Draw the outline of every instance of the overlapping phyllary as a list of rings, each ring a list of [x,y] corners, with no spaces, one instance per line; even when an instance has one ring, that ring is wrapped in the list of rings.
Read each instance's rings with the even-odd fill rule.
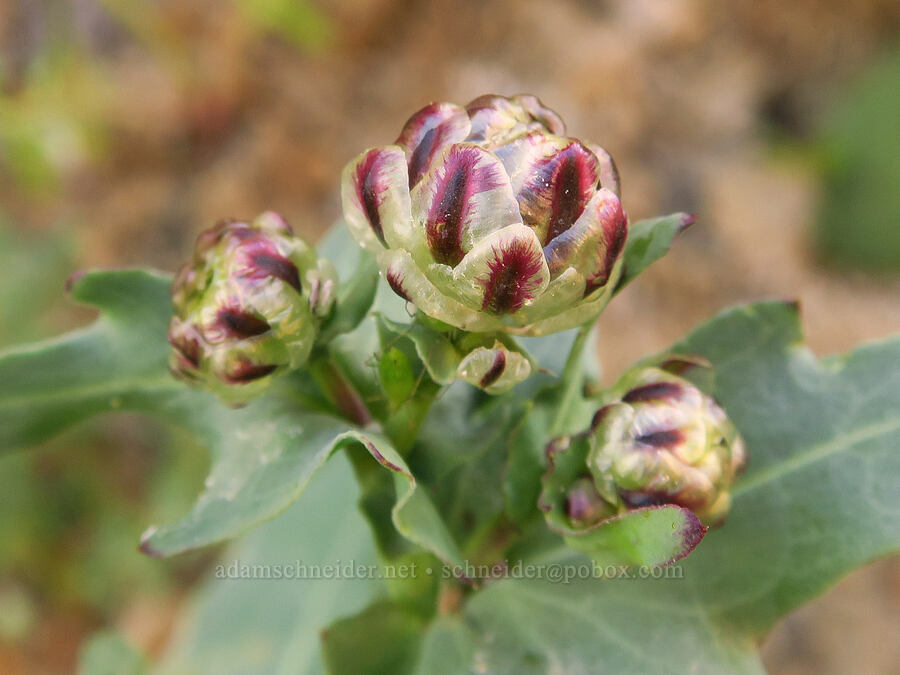
[[[619,199],[618,175],[612,159],[602,147],[567,137],[562,119],[531,96],[482,96],[463,107],[448,103],[431,104],[412,116],[393,145],[369,149],[346,167],[342,183],[345,218],[359,244],[376,255],[391,288],[430,316],[468,331],[505,330],[518,335],[542,335],[578,326],[595,319],[606,305],[621,273],[621,256],[627,236],[627,219]]]

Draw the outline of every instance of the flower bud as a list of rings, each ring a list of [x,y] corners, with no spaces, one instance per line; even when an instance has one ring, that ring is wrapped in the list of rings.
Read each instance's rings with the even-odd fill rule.
[[[598,410],[589,435],[590,449],[587,456],[587,465],[599,493],[608,503],[632,509],[655,504],[676,504],[692,510],[704,524],[713,525],[723,521],[730,509],[732,481],[745,462],[744,445],[735,428],[715,401],[687,380],[656,367],[642,367],[624,376],[620,387],[621,399]]]
[[[583,529],[591,526],[608,517],[615,514],[615,509],[601,497],[591,477],[584,477],[575,481],[568,491],[565,498],[565,512],[571,526],[575,529]]]
[[[529,377],[532,372],[532,366],[527,356],[513,347],[494,338],[492,344],[475,346],[464,356],[457,369],[457,377],[493,395],[502,394]]]
[[[349,163],[344,172],[342,193],[345,217],[352,234],[363,247],[374,253],[392,289],[427,315],[466,331],[502,331],[522,335],[541,335],[581,325],[597,317],[609,299],[622,270],[621,258],[627,234],[627,219],[620,202],[618,175],[610,155],[598,146],[567,137],[561,119],[532,96],[482,96],[464,108],[450,103],[433,103],[412,116],[393,145],[370,149]]]
[[[327,260],[319,259],[313,249],[295,235],[285,220],[275,212],[265,212],[252,222],[224,221],[198,235],[193,260],[179,272],[171,289],[175,313],[169,327],[169,340],[173,348],[170,367],[177,376],[211,390],[227,402],[236,404],[245,402],[262,391],[279,371],[302,366],[312,350],[320,321],[332,308],[335,285],[335,271]]]

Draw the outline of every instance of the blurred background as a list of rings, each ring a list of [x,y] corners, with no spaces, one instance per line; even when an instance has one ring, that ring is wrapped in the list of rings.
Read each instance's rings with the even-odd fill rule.
[[[269,207],[284,213],[302,235],[315,239],[339,214],[339,172],[345,162],[367,146],[392,142],[408,115],[432,100],[467,101],[482,93],[534,93],[566,119],[571,134],[595,140],[612,152],[621,171],[625,206],[633,220],[680,209],[700,217],[671,253],[617,299],[601,318],[601,355],[609,380],[635,359],[664,348],[696,324],[731,303],[769,297],[801,298],[809,344],[824,355],[900,331],[900,4],[895,0],[595,0],[208,0],[0,0],[0,347],[50,335],[90,320],[91,314],[67,305],[62,289],[67,275],[81,267],[149,265],[172,271],[187,257],[195,234],[223,216],[248,218]],[[189,439],[139,419],[119,416],[83,426],[34,452],[0,458],[0,673],[70,673],[82,638],[101,627],[115,627],[152,656],[166,645],[174,615],[216,551],[165,562],[147,559],[134,549],[145,525],[184,514],[205,473],[205,455]],[[764,644],[764,660],[772,673],[895,672],[900,659],[900,562],[894,558],[857,572],[824,597],[786,620]]]

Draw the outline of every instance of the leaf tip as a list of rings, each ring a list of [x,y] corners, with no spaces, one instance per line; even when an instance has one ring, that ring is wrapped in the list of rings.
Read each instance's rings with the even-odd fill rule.
[[[799,299],[785,299],[781,301],[783,306],[791,312],[794,316],[799,316],[801,312],[801,303]]]
[[[684,515],[685,521],[680,531],[682,543],[680,552],[662,565],[666,566],[684,558],[693,551],[704,537],[708,530],[708,528],[702,524],[700,520],[691,510],[683,508],[682,511]]]
[[[378,448],[374,442],[363,436],[359,436],[359,440],[373,457],[375,459],[386,468],[402,475],[408,479],[413,486],[415,483],[415,479],[409,471],[395,463],[387,459]]]
[[[678,227],[678,233],[682,232],[689,228],[696,223],[698,217],[694,214],[686,213],[682,213],[680,216],[680,221]]]
[[[84,278],[88,274],[88,270],[84,269],[80,269],[71,274],[66,281],[64,286],[66,294],[72,294],[73,290],[80,280]]]
[[[138,547],[139,552],[154,558],[162,558],[166,556],[154,547],[151,542],[158,529],[156,526],[149,526],[142,534],[140,538],[140,543]]]

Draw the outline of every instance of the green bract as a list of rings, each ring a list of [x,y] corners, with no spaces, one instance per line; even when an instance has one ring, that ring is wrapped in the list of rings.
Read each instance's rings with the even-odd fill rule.
[[[375,255],[391,289],[431,317],[471,332],[503,331],[520,335],[542,335],[581,325],[596,318],[610,298],[622,271],[621,255],[627,235],[627,219],[619,199],[618,175],[610,155],[598,146],[567,137],[562,120],[533,96],[506,97],[487,95],[470,102],[465,108],[449,103],[433,103],[411,117],[394,145],[370,149],[349,163],[344,172],[342,189],[345,218],[357,242]]]
[[[399,324],[380,315],[379,322],[384,335],[383,346],[387,355],[399,341],[407,340],[414,345],[416,355],[435,383],[446,386],[457,380],[462,380],[492,395],[503,394],[536,372],[539,364],[511,337],[502,332],[486,333],[471,333],[459,330],[418,314],[411,324]],[[396,382],[408,367],[399,366],[400,362],[391,357],[390,373],[382,373],[382,385],[387,381]],[[410,369],[407,375],[408,383],[404,388],[414,389],[418,378]]]
[[[173,283],[172,295],[175,312],[169,327],[169,340],[173,348],[170,365],[173,372],[187,381],[209,389],[229,403],[242,403],[261,392],[279,370],[299,367],[306,362],[313,347],[321,319],[328,314],[333,303],[335,273],[329,261],[317,257],[315,250],[294,234],[285,220],[275,212],[265,212],[252,222],[224,221],[200,234],[196,242],[193,260],[182,269]]]

